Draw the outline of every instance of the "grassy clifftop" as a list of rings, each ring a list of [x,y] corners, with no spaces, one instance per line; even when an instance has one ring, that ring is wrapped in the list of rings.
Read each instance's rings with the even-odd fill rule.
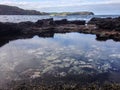
[[[87,12],[68,12],[56,13],[50,13],[50,15],[55,16],[61,16],[74,15],[94,15],[94,13],[93,12],[89,12],[85,11]]]

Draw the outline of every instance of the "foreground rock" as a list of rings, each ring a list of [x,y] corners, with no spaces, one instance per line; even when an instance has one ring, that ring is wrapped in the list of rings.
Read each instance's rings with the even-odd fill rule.
[[[72,28],[68,28],[68,25],[70,25],[70,26],[74,24],[74,26],[81,25],[85,25],[85,21],[75,20],[77,21],[67,21],[66,19],[60,20],[58,20],[54,21],[53,18],[49,18],[51,19],[45,19],[39,20],[36,22],[35,23],[31,22],[27,21],[29,22],[12,23],[0,23],[0,34],[1,36],[10,35],[18,35],[23,34],[21,35],[32,34],[37,34],[49,32],[51,33],[52,32],[57,32],[57,27],[61,26],[64,28],[60,31],[63,32],[65,31],[63,30],[67,28],[70,29]],[[74,27],[73,30],[70,31],[74,31]]]
[[[87,23],[97,25],[98,28],[103,29],[109,30],[112,31],[110,30],[120,31],[120,17],[116,18],[93,18]]]
[[[0,36],[10,35],[19,34],[21,33],[21,30],[16,23],[0,23]]]
[[[116,41],[120,41],[120,17],[116,17],[118,18],[93,18],[87,23],[91,25],[92,23],[92,25],[96,25],[97,29],[97,31],[100,32],[96,34],[97,38],[95,39],[102,40],[112,39]]]

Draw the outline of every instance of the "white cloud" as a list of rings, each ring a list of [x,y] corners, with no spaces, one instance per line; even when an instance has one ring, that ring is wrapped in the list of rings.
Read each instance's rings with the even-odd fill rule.
[[[22,1],[23,0],[0,0],[0,4],[4,4],[8,5],[17,6],[24,9],[32,9],[40,11],[53,11],[51,12],[56,11],[68,11],[66,10],[70,11],[72,9],[74,8],[72,7],[76,7],[78,11],[86,10],[95,11],[96,8],[96,12],[98,10],[97,7],[103,9],[103,8],[105,9],[107,8],[101,7],[104,6],[112,9],[112,7],[118,10],[115,10],[117,13],[119,8],[117,8],[118,6],[119,5],[115,6],[115,4],[119,4],[120,6],[120,0],[55,0],[57,1],[53,0],[37,0],[39,1],[35,0],[36,1],[28,0],[30,1],[26,0]],[[108,9],[107,11],[109,11]]]
[[[4,4],[8,5],[17,6],[28,9],[37,9],[51,7],[58,7],[73,6],[88,5],[103,4],[116,3],[120,3],[120,0],[104,0],[100,1],[96,0],[90,0],[92,1],[88,0],[61,0],[57,1],[59,0],[54,1],[56,0],[52,0],[38,1],[28,1],[30,2],[26,1],[22,1],[10,0],[0,0],[0,4]]]

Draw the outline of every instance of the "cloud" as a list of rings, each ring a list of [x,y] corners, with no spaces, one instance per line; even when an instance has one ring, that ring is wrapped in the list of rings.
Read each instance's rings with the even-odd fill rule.
[[[120,3],[112,3],[114,4],[110,3],[112,4],[97,4],[91,5],[93,4],[85,5],[71,6],[59,7],[55,7],[43,8],[39,10],[43,11],[50,12],[48,11],[55,12],[59,12],[57,11],[62,12],[66,12],[67,11],[72,12],[77,11],[75,12],[80,11],[90,11],[95,12],[93,13],[100,15],[98,14],[104,15],[102,14],[110,15],[114,15],[112,14],[116,15],[120,15],[120,9],[119,11],[120,5]]]
[[[39,8],[53,7],[58,7],[73,6],[88,5],[102,4],[117,3],[119,2],[120,4],[120,0],[101,0],[103,1],[95,0],[90,0],[92,1],[88,0],[55,0],[57,1],[53,0],[43,0],[45,1],[38,0],[34,1],[28,0],[30,1],[24,0],[25,1],[19,0],[0,0],[0,4],[4,4],[18,6],[25,8],[31,8],[29,9],[33,8],[37,9],[35,8],[39,9],[37,8],[41,9]]]
[[[81,10],[88,11],[86,10],[98,12],[99,9],[101,12],[102,8],[105,12],[105,9],[108,13],[108,10],[112,9],[116,9],[115,10],[114,12],[118,12],[119,8],[118,8],[119,6],[117,5],[120,5],[120,0],[43,0],[45,1],[41,0],[23,0],[25,1],[19,0],[0,0],[0,4],[4,4],[8,5],[17,6],[24,9],[32,9],[40,11],[83,11]]]

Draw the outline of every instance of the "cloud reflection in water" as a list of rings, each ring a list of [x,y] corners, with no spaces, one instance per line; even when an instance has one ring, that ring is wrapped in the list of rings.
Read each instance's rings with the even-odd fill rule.
[[[13,41],[0,48],[0,64],[1,62],[0,69],[0,79],[12,79],[16,80],[25,78],[34,78],[43,76],[46,74],[57,76],[65,76],[68,74],[77,74],[86,73],[86,74],[90,73],[94,73],[107,72],[111,70],[120,70],[120,61],[119,63],[120,56],[120,52],[119,41],[118,43],[111,40],[109,40],[105,42],[99,42],[94,39],[96,37],[93,35],[87,35],[76,33],[69,33],[65,34],[55,34],[54,38],[41,38],[37,36],[35,36],[31,39],[21,39]]]

